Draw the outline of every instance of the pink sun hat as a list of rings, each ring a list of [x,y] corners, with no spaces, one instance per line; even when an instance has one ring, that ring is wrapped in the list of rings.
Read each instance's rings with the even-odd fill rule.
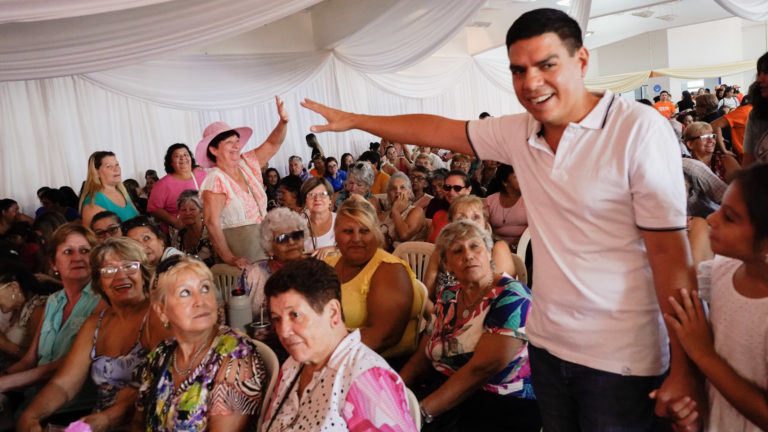
[[[207,157],[207,150],[210,143],[216,136],[224,132],[235,130],[239,135],[242,146],[241,152],[244,149],[253,132],[251,128],[247,127],[232,128],[224,122],[219,121],[210,124],[204,130],[202,140],[197,144],[195,155],[196,162],[201,166],[207,168],[211,168],[215,166],[213,162]]]

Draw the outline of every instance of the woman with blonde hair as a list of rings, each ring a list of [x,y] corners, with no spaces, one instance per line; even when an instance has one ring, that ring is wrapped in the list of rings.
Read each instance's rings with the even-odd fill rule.
[[[253,340],[217,322],[217,303],[212,272],[202,261],[186,257],[174,256],[161,262],[157,269],[151,292],[152,306],[172,335],[148,354],[148,360],[142,374],[136,413],[134,417],[134,429],[158,431],[193,430],[224,430],[231,431],[254,430],[256,418],[265,395],[266,369]]]
[[[345,321],[348,328],[360,328],[363,343],[395,364],[400,360],[404,360],[416,349],[418,329],[418,315],[425,300],[421,286],[408,264],[383,250],[384,237],[379,228],[377,215],[373,206],[362,196],[354,194],[343,202],[338,211],[334,229],[336,241],[341,255],[325,258],[326,262],[335,268],[342,286],[342,305],[345,312]]]
[[[84,226],[89,226],[92,218],[98,213],[106,210],[114,212],[123,221],[133,218],[139,214],[122,182],[120,165],[112,151],[96,151],[89,156],[87,178],[81,194],[79,208]]]
[[[736,171],[740,170],[740,165],[733,155],[722,153],[716,149],[716,141],[712,126],[708,123],[704,122],[692,122],[685,130],[683,134],[683,139],[687,148],[689,149],[692,158],[700,161],[709,167],[711,171],[715,174],[723,181],[729,183]]]

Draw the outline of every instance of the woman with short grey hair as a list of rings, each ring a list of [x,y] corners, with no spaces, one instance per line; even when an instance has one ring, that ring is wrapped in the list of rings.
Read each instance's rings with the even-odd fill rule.
[[[352,194],[357,194],[363,196],[373,205],[377,212],[381,212],[381,206],[379,200],[369,191],[374,183],[375,177],[373,170],[368,162],[358,162],[348,166],[347,179],[344,184],[344,189],[337,193],[334,198],[335,208],[339,208],[342,202],[346,200]]]
[[[440,259],[449,271],[455,275],[456,282],[438,292],[432,321],[421,339],[420,346],[399,373],[408,387],[416,390],[425,424],[422,430],[426,432],[448,430],[469,430],[481,423],[486,430],[505,430],[511,427],[519,431],[539,432],[541,421],[531,382],[525,326],[531,305],[531,292],[525,284],[504,273],[495,273],[491,258],[494,244],[490,234],[483,226],[471,220],[461,219],[445,226],[439,235],[436,244]],[[420,382],[426,383],[426,387],[419,386]]]
[[[265,305],[264,286],[268,278],[275,272],[289,262],[304,257],[304,239],[309,235],[306,220],[303,216],[287,208],[280,208],[272,209],[262,221],[259,242],[270,258],[259,260],[246,266],[237,284],[244,287],[250,298],[254,316],[259,316]],[[267,314],[266,308],[263,313]]]
[[[178,210],[177,217],[184,227],[180,230],[171,229],[171,246],[187,254],[198,257],[210,267],[214,264],[215,259],[213,246],[206,227],[203,222],[203,205],[197,190],[185,190],[178,195],[177,202],[177,206]]]

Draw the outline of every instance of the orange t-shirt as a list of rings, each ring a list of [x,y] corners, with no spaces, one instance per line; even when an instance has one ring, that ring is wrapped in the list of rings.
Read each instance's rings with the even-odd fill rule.
[[[748,116],[752,109],[752,105],[744,105],[738,107],[735,109],[724,115],[724,117],[729,123],[731,130],[731,142],[734,152],[740,156],[743,155],[743,140]]]
[[[673,114],[675,110],[675,106],[672,102],[668,101],[659,101],[654,104],[654,108],[667,118],[669,119],[672,114]]]

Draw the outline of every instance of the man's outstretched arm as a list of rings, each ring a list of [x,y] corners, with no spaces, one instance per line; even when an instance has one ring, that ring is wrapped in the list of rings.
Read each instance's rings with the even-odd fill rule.
[[[314,125],[309,129],[313,132],[340,132],[352,129],[359,129],[380,137],[385,137],[392,141],[417,145],[435,147],[466,154],[474,154],[466,134],[466,122],[432,115],[418,114],[391,116],[374,116],[351,113],[338,110],[313,101],[305,98],[301,105],[319,114],[325,118],[327,125]]]

